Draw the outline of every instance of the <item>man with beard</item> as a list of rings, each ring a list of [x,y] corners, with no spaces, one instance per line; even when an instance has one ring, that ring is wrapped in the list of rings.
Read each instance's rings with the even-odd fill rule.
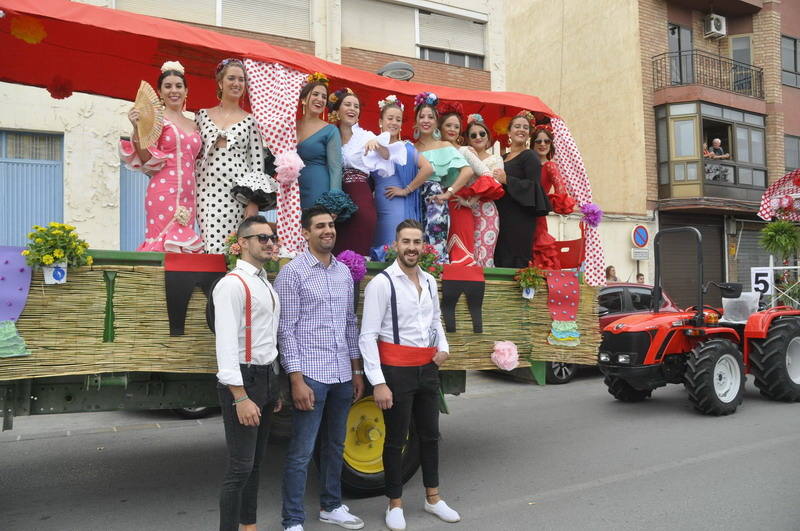
[[[435,277],[421,270],[418,263],[423,247],[423,226],[417,221],[409,219],[397,225],[395,243],[398,255],[395,262],[370,281],[366,288],[359,346],[363,357],[366,376],[374,387],[373,394],[375,402],[384,412],[386,435],[383,452],[386,492],[389,502],[385,517],[386,526],[391,530],[405,530],[406,526],[402,505],[402,454],[412,417],[420,440],[420,458],[426,495],[424,509],[446,522],[458,522],[460,515],[448,506],[439,494],[438,462],[439,366],[447,359],[449,348],[441,322],[438,294]]]
[[[302,531],[305,518],[304,499],[308,465],[319,433],[320,437],[320,521],[351,529],[362,529],[365,523],[341,503],[341,475],[347,416],[352,402],[360,398],[364,389],[363,373],[358,346],[358,333],[354,308],[354,284],[349,268],[331,255],[337,235],[332,214],[325,207],[315,206],[303,211],[301,218],[302,232],[309,248],[281,269],[274,283],[282,308],[278,333],[282,363],[290,378],[293,406],[292,436],[287,453],[283,479],[283,503],[282,518],[284,529],[291,531]]]

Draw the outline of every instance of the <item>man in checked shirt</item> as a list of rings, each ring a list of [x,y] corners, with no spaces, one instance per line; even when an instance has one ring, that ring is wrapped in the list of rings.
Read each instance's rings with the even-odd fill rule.
[[[303,504],[308,466],[320,428],[320,521],[337,525],[347,529],[362,529],[365,523],[341,503],[341,475],[347,416],[352,402],[360,398],[364,390],[363,373],[358,345],[358,333],[354,307],[354,285],[349,268],[332,255],[336,234],[333,216],[325,207],[315,206],[303,211],[301,221],[303,235],[308,243],[308,249],[281,268],[274,284],[280,300],[281,310],[278,333],[282,364],[290,378],[293,406],[292,437],[287,454],[284,472],[282,522],[286,531],[302,531],[305,515]]]

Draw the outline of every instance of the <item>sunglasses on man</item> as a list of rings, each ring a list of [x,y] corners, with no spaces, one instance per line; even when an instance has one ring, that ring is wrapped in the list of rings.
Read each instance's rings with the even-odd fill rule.
[[[260,244],[265,244],[270,241],[277,244],[279,237],[275,234],[251,234],[253,235],[241,236],[246,239],[253,238],[257,238]]]
[[[478,132],[474,132],[469,135],[471,139],[477,139],[478,137],[483,138],[487,136],[487,133],[484,131],[480,131]]]

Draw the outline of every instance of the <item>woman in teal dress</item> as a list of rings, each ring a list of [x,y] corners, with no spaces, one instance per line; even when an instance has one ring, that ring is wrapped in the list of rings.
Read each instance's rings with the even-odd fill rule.
[[[297,153],[306,165],[300,172],[299,180],[301,208],[312,207],[324,193],[333,190],[342,190],[342,166],[341,137],[337,127],[322,120],[321,115],[327,104],[327,79],[313,79],[301,89],[300,100],[302,107],[302,116],[297,125]]]
[[[467,161],[451,143],[441,140],[441,132],[438,127],[437,95],[431,93],[421,93],[415,97],[415,110],[416,122],[414,132],[416,142],[415,147],[430,163],[435,173],[420,188],[422,217],[426,240],[440,253],[440,263],[454,263],[466,265],[474,265],[474,258],[467,248],[454,246],[448,250],[447,243],[450,230],[450,212],[448,204],[458,191],[466,185],[473,173]]]
[[[412,143],[400,140],[404,108],[402,104],[395,95],[391,95],[378,103],[380,110],[380,130],[390,134],[390,144],[401,143],[406,149],[406,164],[394,164],[394,173],[389,176],[382,176],[373,171],[372,176],[375,183],[375,206],[377,214],[377,222],[371,255],[372,260],[383,261],[385,258],[385,246],[391,245],[395,238],[397,225],[407,219],[421,221],[419,189],[433,173],[433,168],[425,157],[419,154]]]

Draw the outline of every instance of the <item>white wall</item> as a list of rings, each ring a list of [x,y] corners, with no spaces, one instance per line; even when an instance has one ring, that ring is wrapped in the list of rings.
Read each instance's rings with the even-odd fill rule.
[[[132,103],[120,100],[77,93],[64,100],[55,100],[43,89],[0,82],[0,129],[62,133],[64,138],[64,222],[75,225],[80,235],[95,249],[119,249],[119,157],[117,148],[120,136],[129,134],[130,125],[125,116]]]

